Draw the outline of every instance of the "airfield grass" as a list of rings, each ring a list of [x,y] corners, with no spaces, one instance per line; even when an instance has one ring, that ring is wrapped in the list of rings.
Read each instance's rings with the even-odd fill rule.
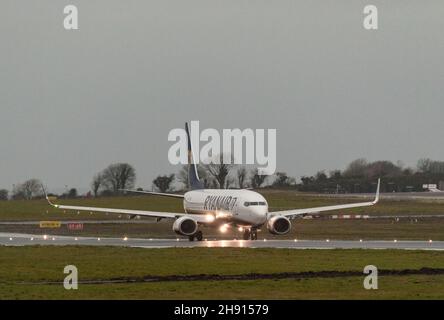
[[[81,212],[65,211],[49,206],[44,198],[37,200],[0,201],[0,221],[15,221],[52,219],[65,220],[80,219],[84,220],[109,219],[116,219],[116,215],[97,213]],[[103,207],[175,212],[183,212],[183,204],[181,200],[155,196],[122,196],[118,197],[83,198],[55,201],[60,204]],[[432,200],[383,200],[376,206],[350,209],[338,213],[351,214],[390,215],[408,215],[429,214],[444,215],[444,201]],[[271,211],[322,206],[328,205],[363,201],[362,199],[341,197],[336,197],[309,194],[289,191],[259,190],[267,198]],[[332,211],[331,215],[339,212]]]
[[[378,290],[364,290],[363,285],[364,276],[330,278],[310,277],[302,279],[219,281],[215,280],[197,281],[145,282],[110,284],[79,284],[79,290],[64,290],[62,283],[65,276],[63,270],[66,265],[75,265],[79,272],[79,280],[100,280],[130,278],[158,275],[187,275],[210,274],[227,275],[231,274],[270,273],[316,271],[362,271],[366,265],[376,265],[378,269],[395,270],[444,267],[444,253],[433,251],[367,250],[309,250],[216,248],[144,249],[132,248],[68,246],[64,247],[37,246],[33,247],[0,247],[0,299],[384,299],[444,299],[444,275],[379,276]],[[41,284],[48,281],[55,281],[57,284]]]
[[[265,239],[269,240],[273,239],[326,240],[324,239],[339,240],[418,240],[427,241],[431,239],[444,241],[444,218],[428,218],[426,219],[402,219],[398,221],[390,219],[348,220],[318,219],[305,220],[301,219],[293,220],[291,230],[288,234],[280,236],[271,235],[264,226],[258,233],[259,240]],[[165,220],[158,223],[154,222],[150,223],[124,223],[84,224],[83,230],[74,231],[68,229],[65,224],[58,228],[40,228],[38,224],[30,225],[0,225],[0,232],[74,236],[110,237],[119,238],[127,237],[132,238],[153,238],[174,239],[179,236],[172,231],[172,221]],[[208,227],[201,227],[205,238],[209,240],[219,239],[242,239],[242,233],[236,229],[232,229],[222,234],[217,229]]]
[[[395,299],[443,299],[444,276],[405,276],[399,277],[395,276],[389,277],[379,277],[379,290],[365,290],[362,284],[363,278],[354,277],[329,279],[305,279],[271,280],[223,281],[219,282],[203,281],[195,281],[191,283],[183,282],[151,283],[92,285],[80,285],[78,290],[65,290],[62,286],[46,285],[32,285],[6,286],[0,285],[0,290],[7,294],[0,294],[0,299],[83,299],[105,300],[116,299],[179,300],[184,299],[189,300],[245,299],[249,300],[264,299],[268,300],[279,299],[310,299],[314,300],[325,299]]]
[[[275,239],[321,239],[368,240],[373,239],[390,240],[394,239],[405,240],[444,240],[444,202],[435,200],[382,200],[377,206],[358,208],[328,214],[367,214],[371,216],[412,215],[442,215],[443,218],[405,218],[398,221],[394,219],[343,220],[317,219],[308,220],[298,219],[293,221],[293,228],[289,234],[277,237],[269,234],[265,227],[259,234],[259,238]],[[152,218],[140,218],[144,221],[134,220],[130,223],[85,224],[82,231],[72,231],[67,229],[66,225],[56,229],[40,229],[38,225],[8,225],[0,224],[0,232],[11,232],[37,234],[48,234],[82,236],[160,238],[175,238],[176,236],[171,230],[172,222],[167,220],[156,223]],[[0,221],[40,221],[44,220],[57,221],[96,220],[128,220],[125,215],[82,212],[65,211],[49,206],[45,200],[38,200],[0,201]],[[57,203],[116,208],[125,208],[158,211],[183,212],[183,205],[181,200],[154,196],[121,196],[84,199],[58,200]],[[362,199],[337,197],[309,194],[292,191],[260,190],[268,200],[271,211],[364,201]],[[235,230],[231,230],[225,234],[220,234],[217,230],[210,228],[203,228],[204,237],[210,239],[228,239],[239,238],[243,235]]]

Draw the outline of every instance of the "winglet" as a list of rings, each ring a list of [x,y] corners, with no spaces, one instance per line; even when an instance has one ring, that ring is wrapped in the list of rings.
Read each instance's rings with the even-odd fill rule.
[[[46,199],[49,204],[50,205],[56,208],[58,208],[58,205],[52,203],[49,198],[47,194],[44,186],[43,185],[42,183],[41,185],[42,189]]]
[[[380,179],[379,177],[378,181],[376,193],[375,200],[374,199],[373,204],[377,204],[379,202],[380,194]]]

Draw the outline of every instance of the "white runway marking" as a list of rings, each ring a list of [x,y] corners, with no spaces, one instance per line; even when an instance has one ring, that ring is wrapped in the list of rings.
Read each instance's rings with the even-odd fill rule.
[[[395,241],[360,240],[356,241],[348,240],[296,240],[268,240],[261,239],[257,241],[243,240],[219,240],[197,241],[191,242],[185,239],[152,239],[130,238],[106,238],[88,237],[52,236],[11,233],[0,233],[0,245],[11,246],[42,245],[77,245],[100,246],[115,246],[145,248],[166,248],[181,247],[185,248],[194,247],[207,247],[211,248],[222,247],[249,248],[282,248],[305,249],[393,249],[416,250],[444,250],[444,241],[403,241],[399,240]]]

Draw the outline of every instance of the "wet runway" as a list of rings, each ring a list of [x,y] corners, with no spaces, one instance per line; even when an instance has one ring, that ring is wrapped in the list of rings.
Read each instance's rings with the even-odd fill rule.
[[[395,240],[391,241],[361,240],[357,241],[345,240],[274,240],[260,239],[255,241],[235,240],[212,240],[197,242],[199,241],[191,242],[186,239],[148,239],[126,238],[105,238],[83,237],[61,236],[48,236],[24,234],[6,233],[0,233],[0,245],[11,246],[42,245],[77,245],[100,246],[114,246],[146,248],[199,247],[225,247],[248,248],[282,248],[305,249],[394,249],[417,250],[444,250],[444,241],[399,241]]]
[[[66,225],[71,223],[94,224],[151,224],[156,223],[156,219],[138,219],[130,220],[126,219],[116,220],[110,220],[106,219],[100,220],[60,220],[48,219],[47,221],[60,221],[60,225]],[[10,221],[0,221],[0,226],[3,225],[39,225],[42,220],[16,221],[12,220]]]

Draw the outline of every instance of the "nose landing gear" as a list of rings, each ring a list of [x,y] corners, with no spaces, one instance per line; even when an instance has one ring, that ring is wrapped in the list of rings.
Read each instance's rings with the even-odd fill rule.
[[[252,228],[250,229],[246,229],[244,230],[243,239],[246,240],[257,240],[257,230],[256,228]]]
[[[189,241],[194,241],[196,239],[198,241],[202,241],[203,239],[203,235],[202,231],[198,230],[200,231],[197,231],[194,235],[190,235],[189,237]]]

